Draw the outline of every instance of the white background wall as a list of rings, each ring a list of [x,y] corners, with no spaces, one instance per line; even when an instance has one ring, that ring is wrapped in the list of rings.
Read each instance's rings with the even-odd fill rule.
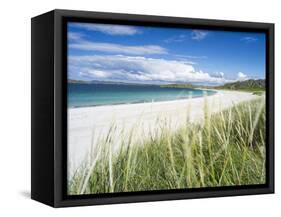
[[[281,134],[277,132],[281,125],[280,113],[276,112],[276,195],[246,196],[222,198],[145,203],[59,209],[53,209],[29,199],[30,193],[30,18],[55,8],[97,11],[116,12],[189,17],[268,22],[274,22],[276,30],[275,58],[276,62],[276,111],[281,110],[281,103],[278,98],[281,91],[280,55],[281,49],[280,44],[281,32],[280,27],[281,21],[279,0],[257,0],[253,1],[237,0],[213,0],[209,1],[199,0],[106,0],[99,1],[95,0],[47,0],[43,1],[37,0],[11,0],[7,1],[1,0],[0,5],[1,10],[0,15],[0,86],[0,216],[69,216],[147,216],[236,216],[275,216],[280,210],[280,150]]]

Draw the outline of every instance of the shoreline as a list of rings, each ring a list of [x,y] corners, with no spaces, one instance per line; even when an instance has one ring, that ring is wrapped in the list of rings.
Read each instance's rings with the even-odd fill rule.
[[[96,146],[101,135],[106,135],[112,125],[116,124],[116,132],[113,140],[114,145],[113,149],[117,150],[120,144],[120,140],[123,134],[126,135],[134,128],[134,138],[138,141],[150,136],[159,130],[159,123],[164,120],[168,120],[172,130],[176,130],[184,124],[187,120],[191,122],[200,122],[204,117],[204,110],[205,100],[207,100],[212,114],[231,107],[235,104],[257,98],[258,96],[248,93],[236,91],[225,91],[217,90],[215,94],[204,97],[200,97],[185,99],[180,99],[169,101],[162,101],[141,103],[127,104],[110,105],[72,108],[68,108],[68,164],[69,168],[68,173],[69,177],[76,170],[87,157],[89,152]]]
[[[122,103],[108,104],[94,105],[78,106],[72,106],[68,107],[68,109],[72,109],[87,108],[95,107],[108,106],[124,105],[139,104],[155,103],[162,102],[172,102],[182,100],[188,100],[196,98],[204,98],[205,96],[206,95],[201,95],[203,96],[194,96],[189,98],[188,96],[186,99],[186,97],[169,100],[165,100],[151,101],[140,101],[136,102]],[[218,91],[212,91],[215,93],[207,95],[206,96],[207,97],[212,96],[216,94],[217,94]]]
[[[85,108],[93,107],[106,106],[124,105],[137,104],[149,103],[164,102],[175,101],[180,100],[184,100],[196,98],[202,98],[206,96],[212,96],[218,93],[218,90],[207,89],[203,89],[195,88],[193,89],[196,90],[207,91],[212,92],[212,93],[200,95],[196,96],[196,95],[191,97],[187,96],[188,97],[183,97],[175,99],[164,100],[148,101],[139,101],[124,103],[117,103],[107,104],[93,105],[69,106],[68,109]]]

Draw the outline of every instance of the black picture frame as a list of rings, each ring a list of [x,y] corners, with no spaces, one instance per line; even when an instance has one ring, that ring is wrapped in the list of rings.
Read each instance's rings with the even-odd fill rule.
[[[45,14],[32,18],[31,41],[32,61],[31,65],[32,119],[31,170],[32,174],[31,181],[31,198],[54,207],[61,207],[121,203],[168,200],[198,198],[231,196],[274,193],[274,24],[267,23],[244,22],[170,17],[124,14],[80,11],[62,10],[54,10]],[[267,122],[266,131],[267,135],[266,154],[266,185],[255,185],[190,189],[118,193],[94,195],[67,195],[66,190],[67,164],[66,166],[67,132],[67,55],[66,23],[70,21],[136,25],[174,27],[180,28],[189,27],[200,29],[209,29],[231,31],[266,32],[266,115]]]

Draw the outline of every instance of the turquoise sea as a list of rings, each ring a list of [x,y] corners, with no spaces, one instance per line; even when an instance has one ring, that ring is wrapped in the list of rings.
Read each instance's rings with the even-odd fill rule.
[[[138,103],[149,102],[166,101],[189,98],[200,97],[204,96],[204,94],[209,95],[215,94],[215,91],[194,89],[178,88],[167,88],[156,85],[117,84],[95,84],[97,83],[90,84],[68,83],[68,107],[79,107],[98,106],[102,105],[123,104]]]

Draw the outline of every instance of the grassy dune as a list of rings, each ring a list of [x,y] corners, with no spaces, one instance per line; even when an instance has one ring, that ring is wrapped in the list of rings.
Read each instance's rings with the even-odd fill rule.
[[[137,144],[131,139],[135,136],[133,128],[119,150],[113,152],[113,143],[112,139],[115,129],[114,125],[91,154],[89,158],[73,176],[68,184],[68,194],[79,194],[138,191],[206,187],[257,184],[265,183],[265,100],[262,96],[257,100],[240,104],[214,115],[210,115],[208,101],[205,102],[205,117],[202,123],[191,124],[188,119],[183,127],[174,132],[169,126],[169,121],[162,119],[160,130]]]

